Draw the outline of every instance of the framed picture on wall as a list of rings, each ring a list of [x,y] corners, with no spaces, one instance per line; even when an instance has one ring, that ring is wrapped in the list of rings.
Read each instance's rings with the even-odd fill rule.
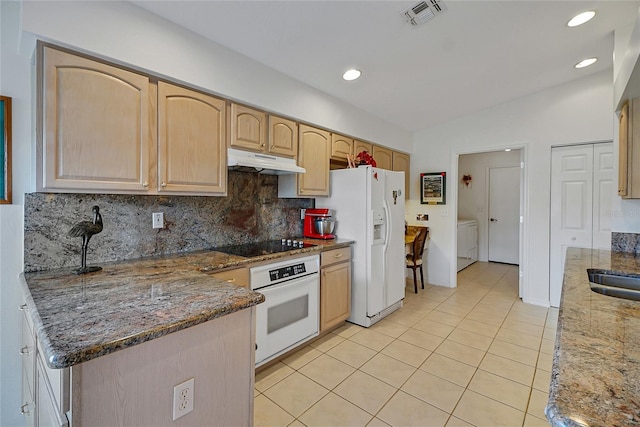
[[[7,204],[11,203],[11,116],[11,97],[0,96],[0,183],[0,204]]]
[[[436,172],[432,173],[420,173],[420,186],[421,204],[437,204],[442,205],[446,204],[446,172]]]

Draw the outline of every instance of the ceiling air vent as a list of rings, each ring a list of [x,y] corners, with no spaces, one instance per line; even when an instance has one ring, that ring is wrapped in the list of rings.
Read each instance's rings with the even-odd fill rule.
[[[415,26],[421,25],[447,9],[439,0],[425,0],[427,1],[422,1],[403,11],[401,13],[406,19],[410,23]]]

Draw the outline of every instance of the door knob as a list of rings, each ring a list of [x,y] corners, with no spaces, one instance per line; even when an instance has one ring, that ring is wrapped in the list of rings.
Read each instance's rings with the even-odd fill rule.
[[[575,241],[576,239],[576,237],[574,236],[570,238],[570,240]]]
[[[494,218],[490,218],[490,221],[493,222],[497,222],[498,220]]]

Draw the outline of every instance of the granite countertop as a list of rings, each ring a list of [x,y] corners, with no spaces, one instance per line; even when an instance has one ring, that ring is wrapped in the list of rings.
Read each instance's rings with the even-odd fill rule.
[[[104,270],[84,275],[75,275],[70,268],[20,274],[21,282],[27,303],[47,364],[52,368],[64,368],[175,332],[264,302],[264,295],[213,277],[208,272],[294,255],[318,252],[351,245],[353,241],[337,239],[329,241],[310,241],[318,246],[248,258],[212,251],[201,251],[178,255],[101,264]]]
[[[567,252],[561,302],[560,306],[549,399],[545,412],[552,426],[640,426],[640,301],[632,301],[599,294],[591,291],[586,268],[596,268],[629,273],[640,273],[640,257],[633,254],[600,250],[569,248]]]

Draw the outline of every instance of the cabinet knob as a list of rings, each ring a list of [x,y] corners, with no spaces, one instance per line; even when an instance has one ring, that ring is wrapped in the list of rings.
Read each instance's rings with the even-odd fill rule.
[[[236,280],[236,278],[230,278],[232,279],[228,279],[227,282],[234,283]]]
[[[166,182],[162,182],[161,185],[161,187],[166,187],[167,186]]]
[[[494,218],[490,218],[490,221],[493,222],[497,222],[498,220]]]
[[[145,180],[142,184],[143,187],[147,188],[149,185],[150,184],[146,181]]]
[[[20,305],[19,309],[22,311],[24,311],[28,310],[27,305],[25,302],[24,304]]]
[[[28,415],[30,414],[29,405],[30,407],[29,403],[26,403],[21,406],[20,411],[22,415]]]
[[[570,239],[571,241],[575,241],[576,239],[575,235],[574,237],[573,235]]]
[[[335,254],[334,257],[335,258],[340,258],[344,255],[341,253],[337,253],[339,254]]]
[[[23,355],[27,355],[31,353],[31,352],[26,345],[20,349],[20,354]]]

